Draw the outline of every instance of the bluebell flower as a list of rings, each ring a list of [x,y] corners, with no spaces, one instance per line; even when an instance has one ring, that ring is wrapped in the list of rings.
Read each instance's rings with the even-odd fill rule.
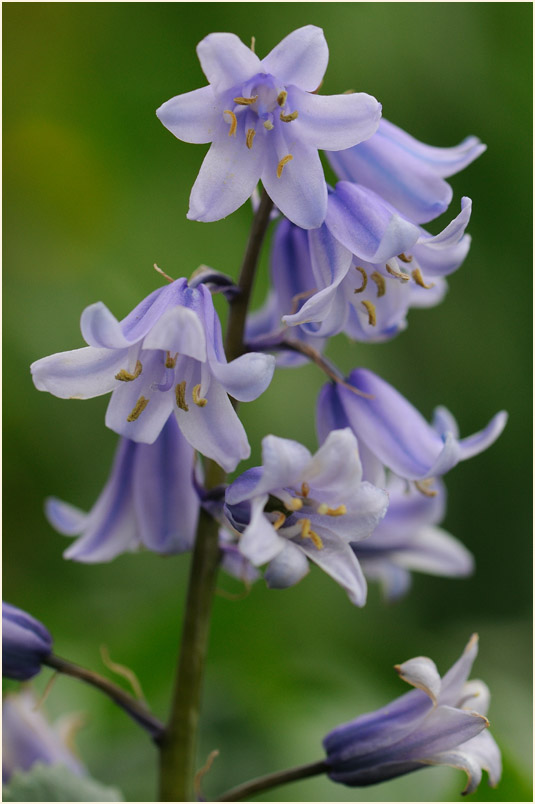
[[[40,672],[43,661],[51,654],[53,641],[50,634],[43,624],[22,610],[3,601],[2,604],[2,675],[7,678],[23,681],[28,680]]]
[[[302,445],[292,440],[268,436],[262,440],[263,465],[246,471],[229,486],[226,492],[226,510],[230,523],[239,535],[238,548],[256,566],[269,563],[264,577],[271,588],[283,588],[294,585],[308,573],[310,560],[319,566],[346,590],[351,601],[361,607],[366,601],[366,582],[350,543],[366,538],[385,514],[388,503],[387,493],[362,480],[362,470],[355,436],[348,429],[331,433],[314,456]]]
[[[340,181],[329,195],[327,218],[321,227],[307,232],[284,220],[278,226],[274,237],[271,262],[272,290],[264,308],[249,318],[247,336],[253,345],[263,336],[279,331],[287,340],[300,339],[321,349],[325,338],[343,332],[356,341],[386,341],[404,329],[409,308],[435,305],[441,301],[446,291],[445,278],[461,265],[469,249],[471,239],[464,233],[471,214],[471,200],[463,197],[461,212],[442,232],[434,236],[409,221],[390,205],[366,187]],[[281,318],[283,325],[300,329],[281,329]]]
[[[358,183],[374,191],[399,210],[401,214],[416,223],[425,223],[431,221],[446,210],[452,198],[451,186],[443,180],[461,171],[486,150],[486,146],[475,136],[468,137],[456,146],[447,148],[433,147],[419,141],[384,118],[380,122],[376,133],[366,141],[347,150],[328,154],[328,158],[339,179]]]
[[[385,485],[389,498],[389,505],[386,515],[368,539],[352,545],[367,580],[379,580],[386,596],[390,600],[397,599],[406,593],[411,583],[411,570],[444,577],[465,577],[473,573],[474,561],[472,554],[453,536],[438,526],[445,516],[446,500],[446,490],[444,484],[437,478],[433,485],[433,497],[423,494],[392,474]]]
[[[175,418],[171,414],[154,444],[137,443],[123,437],[119,442],[109,479],[90,512],[86,513],[71,505],[55,498],[49,498],[46,503],[47,518],[54,528],[65,535],[79,537],[64,553],[65,558],[88,563],[109,561],[124,552],[137,550],[142,546],[152,551],[163,554],[181,553],[190,550],[194,543],[200,504],[193,480],[194,462],[194,451],[181,433]]]
[[[483,769],[489,774],[489,783],[494,786],[499,782],[501,774],[501,760],[499,748],[487,729],[489,725],[486,715],[490,698],[487,686],[481,681],[467,681],[477,653],[478,640],[475,634],[470,640],[461,657],[441,679],[433,660],[426,657],[412,659],[395,668],[403,680],[417,688],[378,710],[360,717],[331,731],[323,741],[327,755],[328,775],[333,781],[352,786],[362,786],[378,783],[432,765],[445,765],[464,770],[469,778],[464,793],[473,792],[480,783]]]
[[[386,467],[400,477],[419,482],[421,488],[431,494],[435,493],[427,487],[431,478],[445,474],[458,463],[484,451],[499,437],[508,420],[505,410],[495,415],[485,429],[471,436],[460,439],[457,424],[451,413],[443,407],[436,408],[432,425],[394,388],[368,369],[355,369],[345,383],[327,384],[321,389],[317,409],[317,426],[320,443],[334,429],[350,427],[358,439],[366,478],[373,482],[380,473],[381,467]]]
[[[14,771],[28,771],[37,762],[49,765],[60,765],[65,766],[78,775],[84,775],[86,771],[84,766],[73,752],[72,745],[74,734],[81,724],[80,716],[75,714],[63,717],[52,726],[37,707],[37,701],[30,689],[25,689],[19,693],[7,695],[3,700],[2,711],[2,774],[4,783],[8,782]]]
[[[306,229],[321,225],[326,213],[327,191],[318,149],[331,150],[345,149],[370,137],[377,130],[381,109],[376,99],[364,93],[323,96],[315,94],[322,81],[328,62],[328,49],[322,30],[311,24],[289,34],[262,60],[235,35],[228,33],[212,33],[199,43],[197,52],[203,71],[209,82],[206,87],[172,98],[157,110],[158,119],[179,139],[193,143],[212,143],[191,193],[188,218],[203,221],[218,220],[233,212],[250,198],[260,178],[270,197],[286,217]]]
[[[239,461],[249,456],[250,449],[245,431],[226,393],[241,401],[250,401],[257,398],[270,384],[274,368],[274,359],[270,356],[254,353],[244,354],[228,364],[224,353],[220,325],[210,293],[202,284],[195,288],[189,287],[186,279],[180,279],[151,293],[120,323],[102,302],[91,305],[82,313],[81,330],[88,347],[49,356],[33,363],[31,369],[36,387],[62,398],[86,399],[113,392],[105,417],[108,428],[133,441],[150,444],[155,442],[173,410],[183,436],[193,448],[216,461],[227,471],[234,470]]]

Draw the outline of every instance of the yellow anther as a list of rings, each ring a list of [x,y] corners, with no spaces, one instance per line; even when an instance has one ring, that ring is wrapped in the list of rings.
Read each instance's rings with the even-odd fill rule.
[[[204,407],[207,403],[207,399],[200,396],[200,392],[201,384],[194,385],[192,392],[192,397],[195,404],[200,407]]]
[[[251,149],[253,145],[253,141],[256,133],[254,129],[251,128],[247,130],[246,137],[246,144],[249,149]]]
[[[336,508],[328,508],[326,512],[325,512],[327,516],[336,517],[345,515],[347,512],[347,508],[343,503]]]
[[[434,478],[429,478],[422,481],[415,481],[415,487],[425,496],[430,497],[434,497],[439,493],[435,490],[428,487],[434,482]]]
[[[284,513],[280,512],[275,512],[273,513],[278,513],[278,516],[276,520],[273,524],[273,526],[275,530],[279,530],[281,526],[285,523],[286,519],[286,515]]]
[[[402,254],[397,255],[399,259],[405,263],[409,263],[412,262],[413,257],[411,255],[407,255],[404,253],[400,253]]]
[[[281,178],[282,173],[284,168],[286,164],[293,160],[293,156],[290,154],[288,154],[281,159],[278,164],[276,172],[277,176],[277,178]]]
[[[237,126],[237,120],[236,116],[233,111],[229,110],[224,110],[223,115],[229,114],[231,119],[230,121],[229,136],[232,136],[236,134]]]
[[[287,503],[285,503],[285,507],[289,510],[295,511],[299,511],[303,506],[303,501],[299,498],[293,498]]]
[[[269,120],[265,120],[263,125],[266,130],[271,130],[274,128],[273,123],[272,124]]]
[[[386,290],[386,283],[385,278],[378,272],[376,271],[371,274],[371,278],[377,286],[377,298],[381,297],[385,294]]]
[[[136,404],[127,418],[127,421],[130,422],[137,420],[148,404],[149,400],[142,396],[141,396],[136,403]]]
[[[304,498],[307,498],[309,494],[310,490],[309,484],[305,482],[303,482],[301,488],[301,493]]]
[[[325,503],[321,503],[317,508],[317,513],[321,515],[325,515],[329,509],[328,505]]]
[[[426,284],[419,268],[415,268],[412,272],[412,276],[415,282],[420,286],[426,289],[430,289],[435,286],[436,283]]]
[[[376,309],[374,304],[368,300],[363,300],[361,304],[365,307],[368,314],[368,323],[372,326],[376,326]]]
[[[177,405],[181,410],[188,411],[189,409],[185,397],[186,381],[182,381],[182,382],[176,385],[175,390],[176,401]]]
[[[258,99],[258,95],[249,98],[243,97],[237,97],[233,99],[234,102],[239,105],[249,106],[256,102]]]
[[[368,277],[366,272],[365,269],[360,266],[355,266],[356,270],[362,275],[363,281],[361,287],[355,289],[353,293],[359,293],[363,292],[366,288],[367,287]]]
[[[178,355],[178,352],[172,357],[169,351],[166,352],[166,356],[165,367],[168,368],[175,368]]]
[[[294,111],[294,112],[288,114],[284,114],[282,111],[280,114],[280,120],[284,122],[290,122],[298,118],[298,111]]]
[[[284,107],[285,104],[287,99],[287,92],[283,89],[279,94],[277,98],[277,102],[280,107]]]
[[[305,518],[301,520],[301,536],[303,539],[310,538],[317,549],[323,549],[323,543],[321,539],[318,534],[311,529],[311,523],[309,518]]]
[[[128,372],[124,369],[120,370],[115,376],[115,380],[116,379],[120,381],[127,382],[137,379],[142,372],[142,364],[138,359],[133,373]]]
[[[402,281],[407,281],[411,278],[410,277],[409,275],[396,270],[389,265],[389,263],[386,263],[386,269],[388,273],[395,277],[404,280]]]

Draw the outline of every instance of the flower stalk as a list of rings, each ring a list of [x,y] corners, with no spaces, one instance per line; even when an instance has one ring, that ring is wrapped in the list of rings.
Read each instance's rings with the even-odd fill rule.
[[[290,782],[299,780],[326,773],[328,769],[327,763],[323,760],[316,762],[288,769],[251,780],[233,788],[217,799],[217,801],[234,801],[249,800],[250,796]]]

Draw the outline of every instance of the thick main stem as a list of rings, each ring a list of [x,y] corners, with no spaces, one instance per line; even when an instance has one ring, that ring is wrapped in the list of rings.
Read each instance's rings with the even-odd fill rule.
[[[230,790],[218,799],[218,801],[234,801],[249,800],[252,795],[275,787],[295,781],[326,773],[328,769],[325,760],[320,761],[267,775],[244,783]]]
[[[195,773],[197,740],[202,681],[209,634],[210,618],[220,556],[218,541],[219,524],[206,511],[201,510],[190,574],[177,674],[169,721],[160,744],[160,801],[194,801],[193,781]],[[272,203],[264,191],[261,201],[254,218],[238,281],[239,292],[230,307],[225,347],[227,359],[232,360],[244,352],[243,337],[246,317],[261,247],[268,226]],[[225,479],[225,471],[210,459],[205,464],[205,483],[207,490],[223,484]]]

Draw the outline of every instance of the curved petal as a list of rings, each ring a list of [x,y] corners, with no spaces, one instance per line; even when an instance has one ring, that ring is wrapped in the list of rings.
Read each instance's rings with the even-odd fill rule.
[[[121,322],[121,329],[124,336],[131,343],[136,343],[143,339],[169,307],[184,304],[186,295],[195,292],[187,287],[187,279],[181,278],[154,291],[137,305]]]
[[[434,575],[449,577],[466,577],[473,573],[475,564],[473,556],[461,542],[442,529],[434,527],[424,527],[416,531],[413,535],[401,549],[394,549],[389,554],[390,560],[404,568]]]
[[[331,431],[322,445],[305,468],[300,479],[308,483],[313,496],[319,495],[321,501],[334,506],[342,503],[350,496],[355,494],[360,485],[362,477],[362,468],[359,457],[357,441],[350,428]]]
[[[465,460],[485,450],[495,442],[502,432],[507,422],[508,416],[507,411],[501,411],[493,417],[485,429],[473,435],[460,440],[459,442],[460,452],[460,460]]]
[[[418,239],[418,245],[423,244],[429,247],[438,248],[450,248],[458,243],[464,235],[467,226],[470,220],[472,208],[472,200],[466,196],[461,199],[461,211],[439,234],[432,236],[425,233]]]
[[[349,421],[338,394],[337,386],[333,383],[329,382],[324,385],[321,389],[318,397],[316,415],[316,426],[318,441],[321,444],[325,441],[329,434],[332,430],[341,429],[350,426]]]
[[[486,770],[489,775],[489,784],[494,787],[499,783],[502,773],[502,766],[500,749],[491,735],[488,731],[484,731],[461,746],[459,750],[477,762],[479,766]]]
[[[261,71],[260,59],[234,34],[230,33],[211,33],[197,45],[197,54],[203,71],[210,84],[218,91],[223,91],[249,79],[256,73]]]
[[[454,748],[465,742],[478,734],[489,726],[488,720],[479,714],[444,705],[440,705],[429,713],[417,729],[404,740],[403,745],[396,749],[395,745],[386,752],[385,759],[422,760],[437,753]]]
[[[109,310],[103,302],[97,302],[84,309],[81,318],[81,331],[85,341],[91,346],[99,348],[118,349],[124,349],[129,347],[131,343],[123,334],[119,321],[115,317]]]
[[[308,574],[310,568],[307,559],[301,550],[295,545],[289,541],[286,541],[284,549],[275,556],[270,562],[264,574],[264,578],[269,588],[276,589],[281,589],[293,586]]]
[[[396,665],[395,668],[402,679],[411,685],[424,691],[436,705],[441,688],[441,679],[435,664],[432,660],[427,657],[417,657],[407,661],[400,665]]]
[[[304,229],[312,229],[321,225],[324,221],[327,209],[327,191],[322,164],[316,149],[296,139],[291,129],[291,124],[279,123],[266,139],[268,150],[262,172],[261,179],[267,193],[279,209],[290,221]],[[280,173],[280,162],[287,156],[291,156],[292,160],[285,164]],[[281,126],[286,126],[284,132]]]
[[[268,435],[262,439],[262,458],[263,470],[258,484],[255,489],[255,495],[279,491],[286,487],[301,486],[301,477],[304,469],[311,459],[311,454],[304,446],[295,441]]]
[[[367,594],[367,584],[358,560],[349,545],[322,529],[319,534],[323,544],[323,548],[319,549],[309,539],[295,538],[293,540],[307,556],[311,560],[338,583],[346,592],[351,602],[360,607],[365,606]]]
[[[286,543],[284,539],[280,537],[264,514],[264,507],[268,499],[268,495],[262,495],[255,498],[251,504],[251,515],[250,522],[242,535],[238,544],[241,553],[255,565],[259,566],[271,560],[285,548]]]
[[[398,214],[396,210],[367,188],[347,182],[339,182],[334,192],[330,194],[325,224],[333,236],[355,255],[374,264],[385,262],[395,256],[411,249],[420,235],[420,229],[412,223]]]
[[[467,680],[478,652],[478,635],[473,633],[461,656],[443,677],[440,702],[455,705],[462,696],[462,689]]]
[[[108,393],[118,386],[115,376],[122,368],[128,368],[128,350],[99,349],[89,346],[79,349],[58,353],[35,361],[30,367],[35,385],[38,390],[47,391],[60,398],[69,399],[88,399]]]
[[[300,28],[287,35],[261,62],[262,70],[273,75],[281,83],[294,85],[305,91],[312,92],[318,88],[323,78],[328,62],[329,55],[328,48],[322,29],[313,25],[308,25]]]
[[[156,115],[165,127],[177,138],[188,143],[201,144],[211,142],[219,122],[222,109],[212,86],[209,85],[193,91],[176,96],[161,105],[156,111]]]
[[[487,685],[480,680],[474,679],[464,683],[462,687],[461,698],[457,703],[460,708],[472,710],[486,716],[490,705],[490,691]]]
[[[254,467],[247,470],[236,478],[227,488],[225,492],[225,500],[228,505],[233,506],[246,500],[251,500],[256,494],[256,489],[261,479],[263,471],[261,467]]]
[[[69,536],[74,536],[82,533],[86,525],[88,518],[88,514],[80,509],[55,497],[50,497],[45,500],[45,515],[48,521],[55,530],[64,535]]]
[[[265,142],[259,137],[251,149],[246,147],[243,123],[239,122],[236,136],[228,136],[228,125],[224,131],[220,128],[202,164],[190,196],[190,206],[187,215],[188,219],[208,222],[218,220],[232,213],[250,198],[263,171],[265,160]]]
[[[210,369],[215,378],[231,396],[240,401],[248,402],[257,399],[268,387],[272,379],[275,367],[275,360],[274,356],[252,352],[242,355],[229,363],[211,362]]]
[[[453,749],[453,750],[437,753],[424,760],[424,764],[435,765],[444,765],[465,771],[468,777],[467,784],[462,793],[465,795],[474,792],[480,784],[482,776],[481,768],[476,760],[467,753],[463,751]]]
[[[335,95],[321,95],[311,94],[292,88],[289,94],[291,99],[292,108],[298,111],[298,118],[290,124],[298,130],[300,139],[312,147],[328,151],[337,151],[351,147],[371,137],[377,129],[381,115],[381,106],[375,98],[365,93],[359,93]]]
[[[471,207],[470,199],[462,198],[462,211],[439,235],[432,237],[423,234],[411,251],[414,258],[426,277],[440,277],[449,275],[459,268],[468,253],[471,243],[471,238],[464,233],[470,217]]]
[[[207,360],[206,347],[206,338],[203,326],[197,314],[191,309],[181,306],[176,306],[167,310],[154,325],[143,341],[143,349],[159,349],[187,356],[203,362]]]

